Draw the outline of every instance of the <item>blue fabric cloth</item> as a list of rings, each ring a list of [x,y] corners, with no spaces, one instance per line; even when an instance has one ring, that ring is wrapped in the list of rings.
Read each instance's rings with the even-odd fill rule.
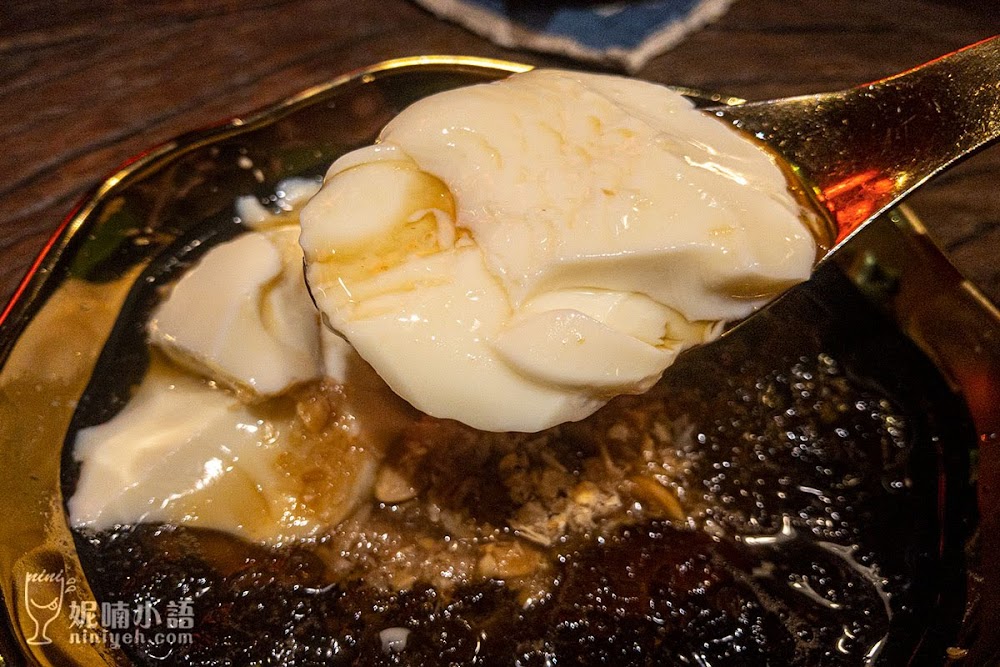
[[[615,3],[514,0],[415,0],[443,18],[451,19],[507,47],[533,49],[623,66],[630,70],[638,69],[650,58],[668,49],[690,33],[722,14],[733,0],[651,0]]]

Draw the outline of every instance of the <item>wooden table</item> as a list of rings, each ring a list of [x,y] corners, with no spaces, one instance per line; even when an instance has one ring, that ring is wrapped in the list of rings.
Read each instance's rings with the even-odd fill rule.
[[[103,0],[12,0],[0,3],[0,303],[6,302],[37,251],[77,200],[127,157],[177,134],[255,109],[356,67],[399,56],[432,53],[484,55],[551,65],[568,65],[560,59],[502,49],[403,0],[170,0],[128,3]],[[911,0],[738,0],[723,17],[646,66],[638,76],[756,99],[836,89],[891,74],[1000,31],[1000,6],[996,0],[957,1]],[[962,271],[996,302],[1000,302],[1000,148],[974,157],[912,198],[912,206]]]

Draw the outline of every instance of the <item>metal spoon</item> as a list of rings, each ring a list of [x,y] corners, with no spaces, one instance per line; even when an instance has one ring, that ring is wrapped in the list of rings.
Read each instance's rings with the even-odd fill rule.
[[[1000,37],[993,37],[936,59],[906,72],[844,91],[750,103],[709,109],[741,130],[752,133],[786,160],[830,214],[836,233],[820,261],[829,257],[860,229],[934,175],[1000,137]]]

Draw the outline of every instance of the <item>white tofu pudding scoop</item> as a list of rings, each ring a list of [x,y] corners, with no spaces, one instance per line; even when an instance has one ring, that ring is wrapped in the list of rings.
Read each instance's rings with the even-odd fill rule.
[[[744,318],[789,287],[810,277],[818,249],[809,222],[818,215],[805,205],[775,157],[755,142],[698,109],[679,93],[658,85],[621,77],[535,69],[501,81],[444,92],[415,102],[385,127],[376,144],[345,155],[330,168],[323,187],[301,212],[301,240],[311,294],[329,326],[345,338],[398,395],[425,413],[490,431],[534,432],[587,417],[616,395],[646,392],[683,350],[719,337],[725,322]]]

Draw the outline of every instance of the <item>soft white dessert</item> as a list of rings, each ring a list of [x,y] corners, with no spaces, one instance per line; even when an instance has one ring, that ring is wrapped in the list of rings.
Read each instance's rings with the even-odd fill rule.
[[[100,530],[122,524],[157,522],[195,525],[227,531],[249,540],[280,541],[304,537],[317,532],[316,522],[296,511],[294,484],[282,476],[275,460],[289,438],[290,418],[266,420],[228,395],[192,377],[162,367],[152,369],[126,407],[112,421],[80,431],[73,454],[83,465],[76,492],[68,503],[72,524]]]
[[[297,247],[298,228],[292,226],[245,234],[213,249],[173,287],[171,295],[155,312],[148,327],[151,341],[174,359],[234,388],[261,396],[276,396],[295,384],[320,376],[322,372],[318,320],[295,262],[302,259]]]
[[[254,231],[212,249],[172,287],[171,295],[153,314],[148,327],[151,342],[176,361],[253,399],[279,395],[294,385],[323,375],[319,320],[302,277],[302,253],[298,244],[299,228],[296,220],[270,213],[254,196],[238,198],[235,208],[242,223]],[[280,183],[275,198],[280,212],[294,211],[318,191],[317,183],[302,179],[289,179]]]
[[[71,524],[101,531],[119,524],[159,522],[221,530],[252,541],[273,544],[310,539],[327,533],[371,495],[383,442],[394,438],[402,421],[393,396],[342,339],[323,329],[304,283],[296,217],[272,215],[253,200],[244,199],[236,205],[243,223],[255,230],[211,249],[173,287],[148,324],[151,343],[181,368],[173,367],[154,353],[150,369],[128,403],[111,421],[79,431],[73,457],[82,464],[76,491],[68,502]],[[286,395],[295,387],[324,378],[352,388],[343,399],[345,413],[329,434],[295,432],[297,402]],[[321,441],[327,463],[289,455],[302,447],[303,438]],[[323,479],[323,496],[304,503],[303,475]],[[318,184],[295,182],[282,185],[298,198],[316,191]]]
[[[809,277],[816,253],[814,238],[802,220],[808,216],[790,190],[786,176],[767,152],[666,88],[632,79],[537,69],[499,82],[449,91],[416,102],[385,127],[376,145],[343,156],[329,170],[324,187],[302,210],[302,238],[313,296],[331,326],[344,335],[397,393],[425,413],[493,431],[535,431],[588,416],[615,395],[648,390],[682,349],[717,338],[725,321],[745,317],[782,290]]]
[[[403,423],[388,391],[382,391],[356,359],[340,357],[354,390],[341,407],[346,410],[330,433],[304,433],[297,429],[296,401],[273,401],[265,408],[243,403],[228,392],[156,359],[127,405],[111,421],[79,431],[73,457],[82,464],[76,491],[67,503],[72,526],[99,530],[148,522],[216,529],[250,541],[274,545],[323,537],[372,496],[385,443],[395,438]],[[310,476],[321,480],[322,494],[310,494],[302,479]],[[323,448],[294,455],[312,440],[320,440]]]

